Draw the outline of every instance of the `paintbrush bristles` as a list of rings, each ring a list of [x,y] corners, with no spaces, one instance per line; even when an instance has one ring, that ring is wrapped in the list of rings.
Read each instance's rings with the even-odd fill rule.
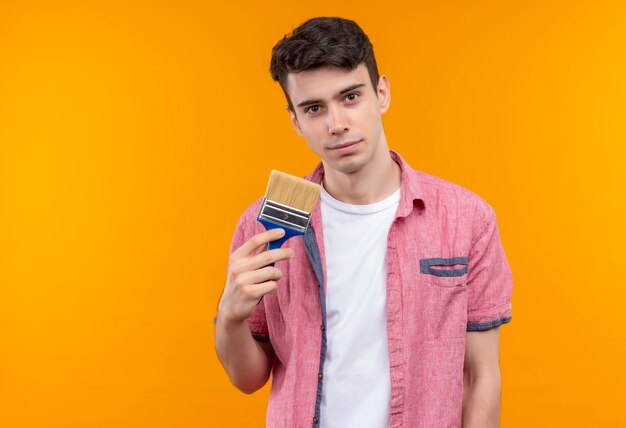
[[[317,201],[320,191],[320,186],[304,179],[297,177],[276,170],[272,170],[270,176],[265,197],[269,200],[309,213],[311,213]]]

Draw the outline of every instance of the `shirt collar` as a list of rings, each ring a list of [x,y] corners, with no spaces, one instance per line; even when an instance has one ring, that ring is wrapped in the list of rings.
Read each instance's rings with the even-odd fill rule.
[[[401,197],[396,217],[406,217],[412,210],[417,205],[420,209],[424,207],[423,192],[419,182],[416,171],[411,168],[397,152],[390,150],[390,154],[393,160],[400,166],[401,172]],[[323,162],[320,162],[312,173],[305,178],[320,185],[324,175]]]

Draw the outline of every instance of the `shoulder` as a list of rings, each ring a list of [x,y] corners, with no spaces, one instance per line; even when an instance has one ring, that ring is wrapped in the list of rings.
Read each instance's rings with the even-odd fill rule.
[[[426,209],[433,209],[437,211],[443,211],[467,218],[471,218],[473,223],[479,227],[495,218],[495,213],[493,207],[486,202],[483,198],[476,193],[454,182],[411,168],[408,175],[411,180],[422,196]]]
[[[477,194],[458,184],[413,168],[405,161],[399,153],[391,151],[392,158],[402,167],[403,191],[407,192],[411,199],[421,199],[427,211],[435,212],[439,214],[452,213],[465,218],[470,217],[485,220],[493,215],[493,208],[482,198]]]
[[[263,231],[261,225],[256,220],[263,198],[259,198],[247,207],[240,216],[234,232],[231,244],[231,253],[254,235]]]
[[[427,195],[433,197],[438,197],[447,200],[461,201],[462,203],[472,205],[482,209],[486,209],[490,206],[483,198],[474,192],[458,184],[430,174],[413,169],[414,177]]]
[[[237,226],[238,229],[242,228],[249,232],[248,229],[256,229],[256,219],[257,215],[262,203],[263,198],[261,197],[253,202],[244,210],[240,216]],[[250,230],[250,232],[254,233],[254,230]]]

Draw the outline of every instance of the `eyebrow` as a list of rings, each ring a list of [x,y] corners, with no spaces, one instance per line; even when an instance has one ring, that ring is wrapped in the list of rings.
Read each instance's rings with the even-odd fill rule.
[[[357,84],[353,84],[345,88],[338,92],[336,96],[340,96],[346,93],[354,90],[361,87],[365,86],[365,84],[363,83],[359,83]],[[324,100],[318,99],[310,99],[302,102],[297,105],[297,107],[302,107],[310,105],[315,104],[321,103]]]

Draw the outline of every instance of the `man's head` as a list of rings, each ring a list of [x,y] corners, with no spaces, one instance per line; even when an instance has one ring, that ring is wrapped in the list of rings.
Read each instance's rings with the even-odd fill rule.
[[[379,76],[372,45],[367,36],[354,21],[335,17],[317,17],[307,21],[295,29],[291,35],[285,37],[273,47],[270,68],[272,78],[280,84],[287,98],[289,108],[293,110],[292,102],[289,96],[287,84],[287,78],[290,73],[298,73],[327,66],[332,66],[349,70],[353,70],[362,63],[367,67],[373,90],[377,87]]]
[[[271,65],[272,76],[280,83],[287,97],[289,115],[297,133],[304,138],[309,146],[324,162],[327,175],[331,170],[344,174],[355,174],[368,166],[372,168],[390,158],[382,123],[382,114],[388,110],[390,97],[389,84],[385,75],[379,76],[371,43],[355,22],[339,18],[313,18],[296,29],[291,36],[284,38],[274,47]]]

